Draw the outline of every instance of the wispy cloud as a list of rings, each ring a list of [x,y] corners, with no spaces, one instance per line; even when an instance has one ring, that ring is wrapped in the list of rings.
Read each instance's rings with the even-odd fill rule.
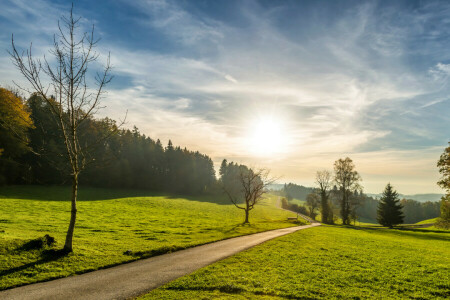
[[[392,165],[403,164],[403,157],[420,160],[421,174],[430,174],[423,188],[429,191],[437,190],[434,181],[437,173],[433,163],[426,167],[441,152],[439,145],[445,145],[449,137],[450,111],[448,78],[450,62],[448,30],[450,5],[440,2],[427,2],[414,8],[398,3],[387,5],[369,1],[343,7],[314,5],[303,8],[295,3],[226,2],[229,13],[210,10],[210,4],[139,0],[115,2],[120,9],[115,18],[128,27],[127,34],[117,34],[121,29],[102,26],[108,20],[102,15],[94,15],[84,23],[95,22],[99,32],[111,38],[101,40],[99,53],[110,52],[116,80],[111,87],[103,114],[118,118],[128,108],[130,122],[152,137],[165,141],[170,137],[175,143],[209,153],[217,164],[224,156],[245,163],[261,163],[245,142],[255,117],[279,119],[288,141],[275,157],[265,158],[266,165],[292,181],[307,182],[316,169],[331,166],[335,159],[348,155],[359,158],[357,166],[372,180],[371,170],[383,168],[387,175]],[[44,0],[40,0],[26,7],[25,1],[9,1],[0,14],[1,25],[15,19],[6,31],[16,31],[21,42],[43,36],[38,49],[44,49],[55,30],[56,20],[69,5],[55,6]],[[18,74],[9,68],[0,70],[0,81],[5,85],[11,77],[17,78]],[[3,48],[8,42],[5,34],[0,36],[0,44]],[[28,14],[32,14],[33,22],[25,22]],[[0,56],[0,62],[6,63],[5,56]],[[366,182],[373,189],[379,186]],[[42,28],[35,22],[45,22]],[[420,153],[426,153],[426,158],[420,158]],[[376,159],[376,166],[370,163]]]

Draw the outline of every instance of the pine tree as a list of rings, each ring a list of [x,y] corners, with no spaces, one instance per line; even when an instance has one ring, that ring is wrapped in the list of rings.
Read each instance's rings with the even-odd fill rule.
[[[391,228],[395,225],[403,223],[404,216],[402,210],[402,206],[399,199],[398,194],[393,188],[389,182],[384,191],[379,203],[377,213],[377,219],[380,224],[384,226]]]

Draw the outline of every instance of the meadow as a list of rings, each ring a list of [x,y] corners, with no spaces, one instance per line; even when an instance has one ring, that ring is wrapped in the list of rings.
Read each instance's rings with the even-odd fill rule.
[[[383,228],[332,226],[321,226],[304,230],[272,240],[174,281],[141,297],[141,299],[330,299],[448,299],[450,295],[450,231],[405,230],[392,230]]]
[[[70,187],[51,187],[18,186],[0,188],[0,289],[5,289],[25,284],[78,274],[122,263],[228,238],[274,229],[292,226],[299,224],[286,220],[295,214],[275,208],[276,196],[270,196],[250,213],[250,224],[243,225],[244,213],[218,196],[183,197],[154,194],[145,191],[109,190],[94,188],[81,188],[78,205],[78,214],[74,238],[74,252],[67,255],[61,255],[58,249],[62,248],[70,216],[70,201],[62,201],[70,198]],[[56,243],[49,246],[42,242],[42,237],[47,234],[56,239]]]

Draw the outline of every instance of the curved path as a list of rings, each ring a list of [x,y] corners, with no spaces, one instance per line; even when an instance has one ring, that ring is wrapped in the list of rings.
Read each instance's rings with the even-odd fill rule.
[[[28,285],[0,292],[0,299],[126,299],[138,296],[180,277],[220,260],[274,238],[300,230],[320,225],[320,223],[279,229],[245,236],[232,238],[167,254],[140,260],[105,269],[70,277]]]

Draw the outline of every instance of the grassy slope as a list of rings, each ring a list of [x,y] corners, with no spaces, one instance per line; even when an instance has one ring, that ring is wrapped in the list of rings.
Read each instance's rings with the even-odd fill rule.
[[[416,224],[432,224],[436,223],[438,218],[432,218],[434,219],[429,219],[425,220],[415,223]]]
[[[55,237],[57,242],[54,248],[62,248],[70,214],[70,202],[57,200],[66,199],[69,193],[66,187],[15,187],[0,189],[0,219],[0,289],[59,277],[63,277],[156,254],[241,235],[295,225],[286,221],[287,217],[295,214],[273,208],[274,198],[267,199],[265,204],[254,209],[250,216],[251,225],[242,226],[243,212],[230,205],[223,205],[207,202],[207,197],[201,197],[202,202],[163,196],[141,197],[114,199],[114,194],[123,197],[127,195],[144,195],[146,192],[117,190],[81,189],[81,198],[90,201],[78,201],[79,210],[74,240],[75,253],[62,257],[55,256],[54,252],[43,250],[26,250],[22,247],[27,241],[49,234]],[[124,255],[126,250],[131,250],[134,255]]]
[[[301,206],[306,204],[306,201],[305,200],[301,200],[296,198],[293,199],[289,202],[292,204],[296,204]]]
[[[450,296],[450,233],[436,232],[340,227],[342,226],[322,226],[301,231],[270,241],[174,281],[144,296],[145,299],[208,299],[212,298],[229,299],[266,299],[270,298],[297,299],[331,299],[335,298],[354,299],[366,298],[379,299],[443,299]]]

